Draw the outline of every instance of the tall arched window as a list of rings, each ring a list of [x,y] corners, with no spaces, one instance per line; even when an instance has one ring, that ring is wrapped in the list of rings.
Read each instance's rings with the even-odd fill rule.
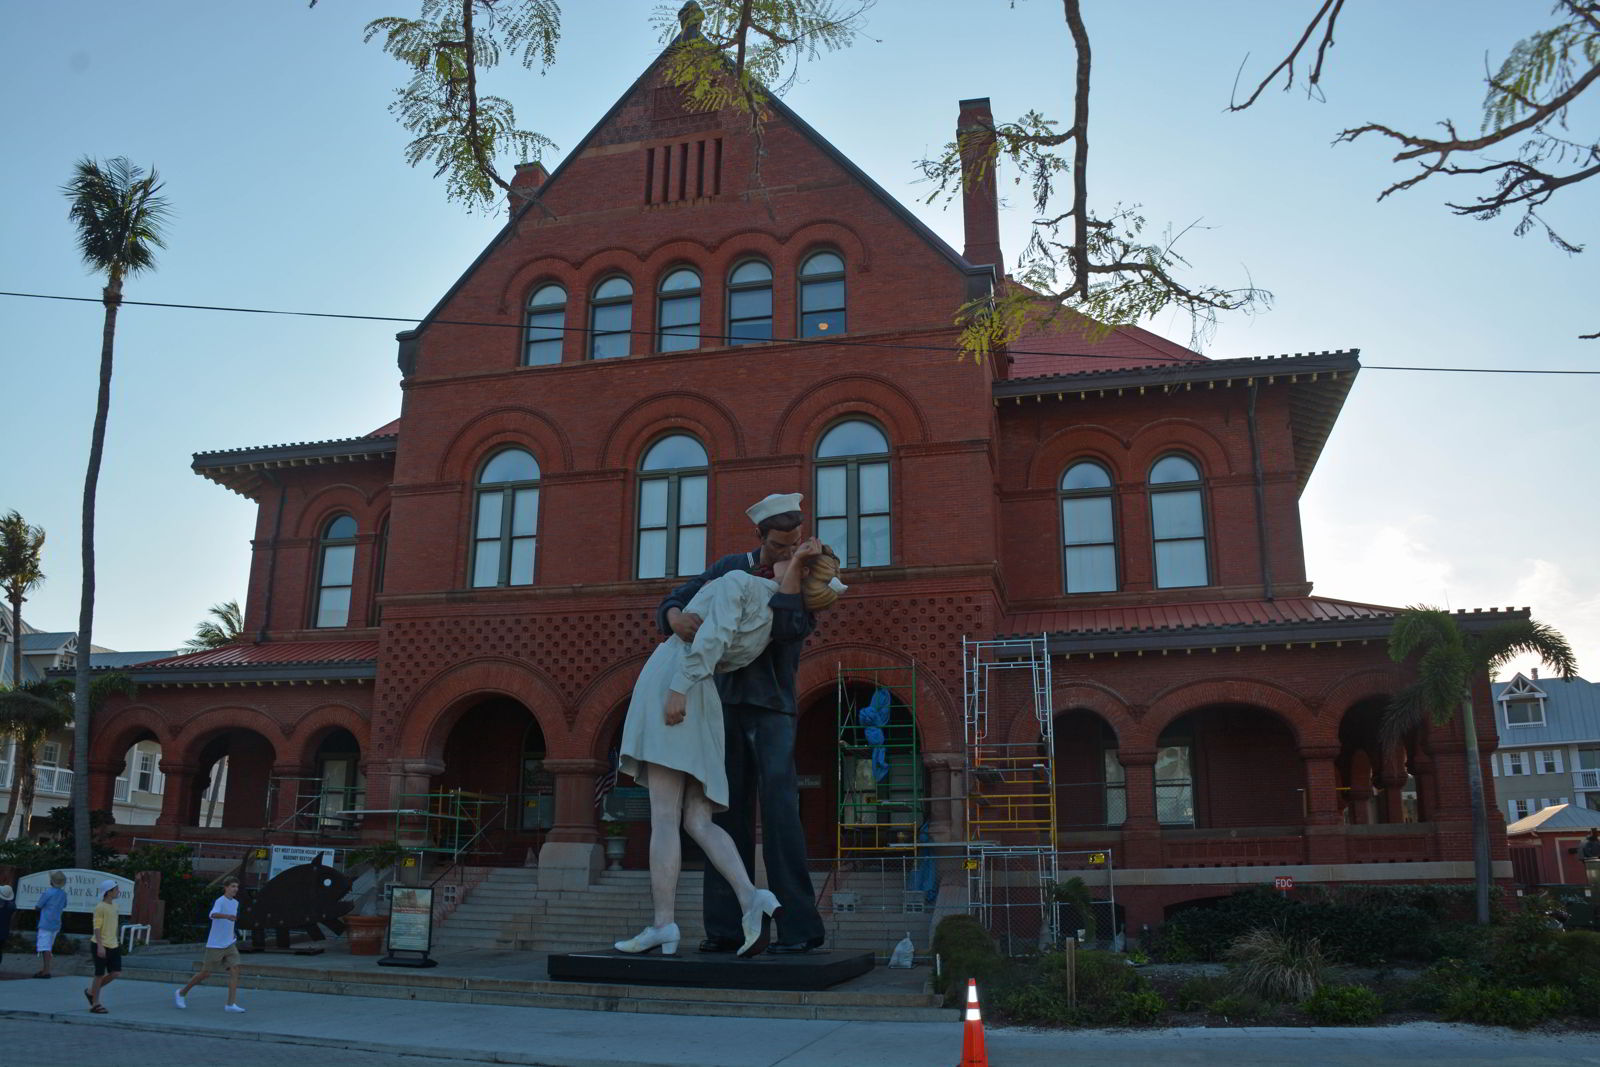
[[[889,444],[883,432],[871,422],[853,419],[833,426],[821,437],[816,450],[816,477],[815,508],[817,534],[822,541],[841,553],[841,565],[852,567],[886,566],[890,560]]]
[[[661,439],[648,449],[640,465],[636,577],[640,579],[698,575],[705,566],[708,472],[708,457],[701,443],[687,434],[674,434]]]
[[[1183,455],[1168,455],[1156,461],[1150,469],[1148,487],[1155,568],[1156,588],[1173,588],[1209,585],[1205,519],[1201,477],[1194,462]]]
[[[679,268],[668,273],[660,283],[658,301],[657,332],[657,350],[663,352],[700,348],[701,298],[701,279],[693,269]]]
[[[341,628],[348,625],[356,547],[355,541],[358,531],[356,522],[350,515],[340,515],[330,520],[323,528],[319,545],[318,587],[316,605],[315,626],[319,628]]]
[[[633,290],[628,278],[613,276],[603,281],[595,288],[591,300],[590,325],[590,357],[596,359],[625,357],[629,354],[631,337],[631,311]]]
[[[537,289],[529,298],[526,321],[524,365],[547,365],[561,362],[567,293],[561,285],[549,284]]]
[[[1060,498],[1064,561],[1065,590],[1068,594],[1114,591],[1118,588],[1112,483],[1109,473],[1099,463],[1084,461],[1071,465],[1063,475],[1060,484]]]
[[[734,345],[773,339],[773,313],[772,272],[770,265],[760,260],[748,260],[736,266],[729,276],[728,297],[728,343]]]
[[[496,453],[483,465],[475,486],[475,516],[470,579],[473,587],[516,586],[533,584],[538,518],[540,469],[534,457],[522,448],[508,448]]]
[[[377,594],[383,593],[385,584],[390,524],[390,518],[386,515],[380,526],[374,554],[374,576],[373,587],[374,595],[371,609],[369,613],[370,625],[378,625],[381,620],[381,608],[377,602]]]
[[[811,336],[840,334],[846,332],[846,303],[844,261],[838,254],[830,251],[814,253],[805,260],[800,269],[800,336]]]

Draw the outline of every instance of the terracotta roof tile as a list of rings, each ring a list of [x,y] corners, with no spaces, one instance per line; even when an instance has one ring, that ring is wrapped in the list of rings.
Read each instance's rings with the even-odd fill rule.
[[[1392,618],[1402,609],[1316,597],[1244,600],[1119,607],[1083,608],[1010,614],[1000,625],[999,632],[1009,635],[1048,633],[1103,633],[1181,630],[1195,628],[1226,628]]]

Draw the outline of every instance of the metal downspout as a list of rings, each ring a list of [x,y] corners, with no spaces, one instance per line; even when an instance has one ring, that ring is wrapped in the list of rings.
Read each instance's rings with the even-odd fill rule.
[[[1258,382],[1252,380],[1249,388],[1247,414],[1247,422],[1252,454],[1260,567],[1264,586],[1265,599],[1275,600],[1274,582],[1270,558],[1264,477],[1256,413]]]
[[[271,470],[262,471],[267,480],[279,488],[279,496],[270,546],[267,579],[267,585],[263,610],[262,624],[257,636],[257,643],[267,643],[274,597],[276,568],[277,564],[282,521],[286,500],[287,486]]]

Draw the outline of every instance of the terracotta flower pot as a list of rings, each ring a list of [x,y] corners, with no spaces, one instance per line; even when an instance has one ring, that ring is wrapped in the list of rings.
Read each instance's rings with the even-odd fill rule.
[[[383,916],[367,916],[354,915],[345,917],[348,950],[351,955],[377,955],[382,951],[388,920]]]

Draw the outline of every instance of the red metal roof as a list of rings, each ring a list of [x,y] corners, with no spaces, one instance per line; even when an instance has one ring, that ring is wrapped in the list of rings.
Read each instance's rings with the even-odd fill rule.
[[[1402,609],[1316,597],[1303,597],[1268,600],[1242,600],[1121,607],[1088,608],[1018,613],[1008,616],[998,629],[1005,634],[1122,632],[1318,623],[1344,620],[1391,618]]]
[[[137,669],[178,669],[336,663],[377,659],[378,641],[290,642],[256,644],[239,644],[137,664]]]
[[[1050,326],[1029,325],[1014,343],[1008,378],[1022,378],[1066,374],[1089,370],[1110,370],[1178,363],[1208,362],[1206,357],[1148,331],[1134,326],[1119,327],[1098,338],[1091,337],[1084,327],[1059,322]]]
[[[386,436],[397,435],[399,430],[400,423],[400,419],[396,418],[375,430],[365,435],[368,438],[374,438]]]

